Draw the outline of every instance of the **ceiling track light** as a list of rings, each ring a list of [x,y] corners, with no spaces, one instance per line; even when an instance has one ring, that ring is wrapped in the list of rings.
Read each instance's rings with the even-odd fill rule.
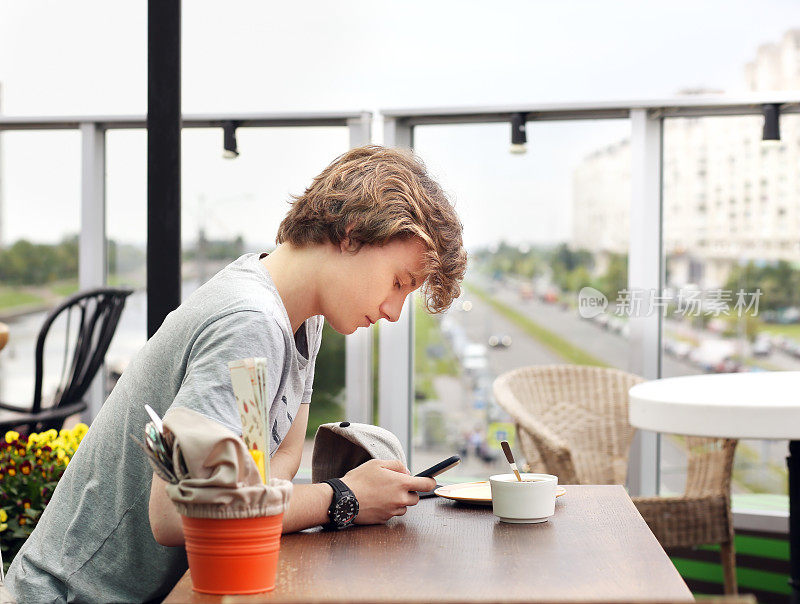
[[[526,146],[527,142],[526,128],[527,114],[520,112],[511,114],[511,141],[510,152],[514,154],[524,154],[527,150]]]
[[[239,156],[239,153],[237,148],[236,131],[237,128],[240,124],[240,122],[231,120],[223,121],[223,143],[224,149],[223,154],[223,158],[229,159],[233,159]]]
[[[780,108],[779,104],[765,104],[761,107],[764,118],[764,123],[762,137],[762,143],[770,145],[780,144],[780,127],[779,123],[780,117]]]

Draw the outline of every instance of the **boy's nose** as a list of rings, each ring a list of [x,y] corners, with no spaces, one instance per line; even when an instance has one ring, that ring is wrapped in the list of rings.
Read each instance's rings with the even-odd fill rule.
[[[381,311],[384,318],[391,322],[395,322],[399,319],[402,309],[404,299],[400,299],[399,301],[388,301],[381,306]]]
[[[399,312],[395,313],[387,313],[385,309],[383,312],[382,310],[382,318],[384,318],[391,322],[396,322],[399,318],[400,313]]]

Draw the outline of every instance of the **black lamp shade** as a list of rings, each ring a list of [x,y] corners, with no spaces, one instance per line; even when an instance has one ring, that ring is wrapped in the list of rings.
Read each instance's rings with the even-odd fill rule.
[[[778,104],[765,104],[762,108],[764,119],[764,124],[763,128],[762,141],[780,141],[780,131],[779,122],[780,112]]]
[[[526,128],[526,113],[514,113],[511,117],[511,145],[524,145],[527,143]]]
[[[236,130],[238,123],[230,120],[223,122],[223,132],[224,156],[230,158],[237,157],[239,154],[237,147]]]

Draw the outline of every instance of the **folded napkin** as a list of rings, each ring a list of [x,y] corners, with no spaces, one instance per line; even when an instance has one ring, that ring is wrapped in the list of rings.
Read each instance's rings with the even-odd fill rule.
[[[312,457],[312,482],[316,483],[331,478],[340,478],[350,470],[371,459],[400,460],[406,466],[406,458],[399,440],[393,433],[381,427],[367,424],[345,422],[321,424],[316,432]]]
[[[173,463],[180,481],[176,484],[167,484],[166,491],[181,515],[198,518],[248,518],[277,515],[286,511],[292,490],[292,482],[273,478],[267,486],[262,483],[257,467],[242,439],[219,423],[189,409],[183,408],[173,408],[163,417],[163,424],[174,436]],[[180,471],[179,455],[183,457],[188,473]]]

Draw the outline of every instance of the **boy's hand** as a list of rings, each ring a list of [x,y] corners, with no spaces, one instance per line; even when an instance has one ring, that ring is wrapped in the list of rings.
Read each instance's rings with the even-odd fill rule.
[[[359,513],[355,520],[355,524],[375,524],[387,522],[391,517],[405,514],[408,506],[416,505],[420,499],[415,491],[429,491],[435,488],[436,482],[434,478],[420,478],[411,476],[407,468],[398,460],[370,460],[348,472],[342,479],[353,492],[359,503]]]

